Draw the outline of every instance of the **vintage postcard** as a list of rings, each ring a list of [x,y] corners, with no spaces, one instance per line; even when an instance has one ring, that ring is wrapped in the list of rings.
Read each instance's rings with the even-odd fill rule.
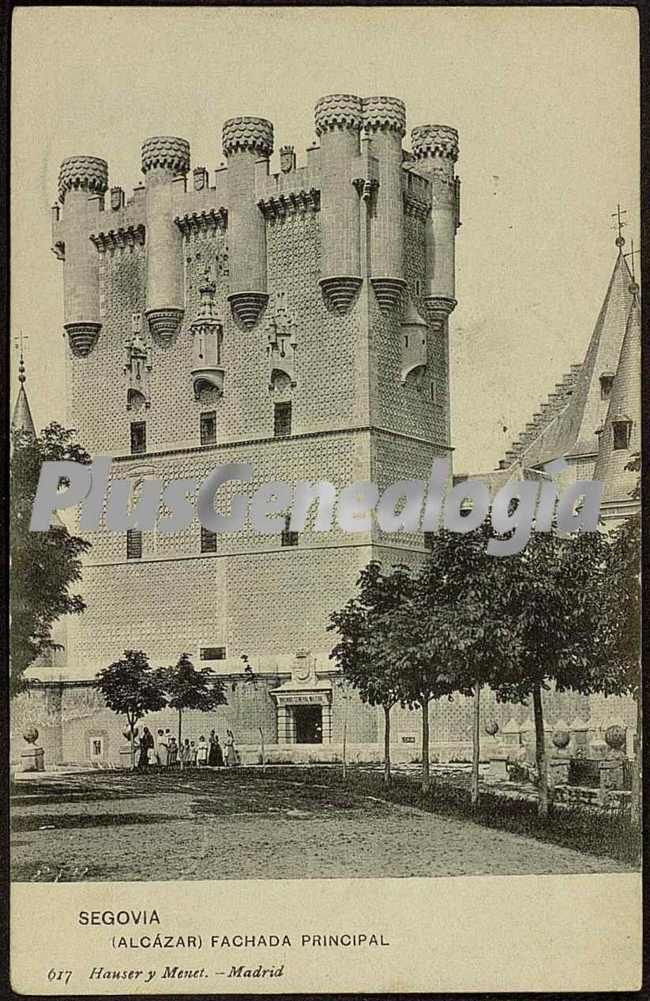
[[[20,995],[72,995],[637,990],[641,985],[640,378],[639,28],[634,8],[97,7],[17,7],[12,34],[11,555],[11,983]]]

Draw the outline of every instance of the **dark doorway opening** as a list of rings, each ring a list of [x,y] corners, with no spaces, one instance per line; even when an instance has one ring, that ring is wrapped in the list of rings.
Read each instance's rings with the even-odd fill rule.
[[[295,726],[295,743],[322,743],[322,706],[307,706],[305,707],[295,707],[293,711]]]

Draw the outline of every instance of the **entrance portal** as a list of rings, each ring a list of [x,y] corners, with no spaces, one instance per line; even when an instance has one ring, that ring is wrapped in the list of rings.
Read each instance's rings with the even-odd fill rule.
[[[295,743],[323,743],[322,718],[322,707],[320,706],[297,706],[292,709],[294,719],[295,731]]]

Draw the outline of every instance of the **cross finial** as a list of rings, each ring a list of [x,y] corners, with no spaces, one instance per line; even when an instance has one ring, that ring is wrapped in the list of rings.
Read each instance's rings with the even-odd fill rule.
[[[15,341],[15,346],[20,348],[19,368],[18,377],[20,383],[23,384],[26,380],[24,358],[24,341],[26,341],[30,338],[28,336],[24,336],[22,330],[21,330],[18,337]]]
[[[627,210],[621,210],[620,204],[617,204],[617,211],[611,214],[612,218],[616,218],[616,227],[618,231],[618,235],[615,241],[616,246],[619,248],[619,253],[622,252],[622,248],[625,244],[625,240],[622,235],[622,229],[627,224],[621,217],[627,214]]]

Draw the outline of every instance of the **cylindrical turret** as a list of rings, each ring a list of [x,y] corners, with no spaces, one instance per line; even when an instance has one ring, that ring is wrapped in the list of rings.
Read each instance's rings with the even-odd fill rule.
[[[273,124],[266,119],[255,117],[237,117],[226,121],[222,129],[223,152],[228,161],[227,183],[228,187],[228,238],[230,301],[233,317],[244,329],[251,329],[259,318],[268,301],[265,220],[257,204],[256,189],[256,161],[268,159],[273,151]]]
[[[326,306],[338,313],[345,313],[350,307],[362,283],[360,263],[360,221],[359,196],[353,184],[353,163],[360,155],[360,134],[363,122],[361,98],[351,95],[330,95],[320,98],[315,107],[315,130],[320,139],[321,207],[320,216],[321,238],[321,287]]]
[[[458,157],[458,132],[451,127],[439,125],[425,125],[413,129],[411,133],[413,154],[418,172],[430,178],[432,186],[432,202],[431,221],[427,220],[426,232],[427,256],[426,285],[424,299],[429,317],[435,323],[442,324],[456,305],[455,292],[455,236],[459,223],[459,184],[454,175],[454,165]]]
[[[373,288],[382,311],[388,312],[399,304],[406,283],[403,277],[402,139],[405,133],[406,110],[403,102],[395,97],[377,96],[362,99],[364,131],[372,138],[372,153],[378,160],[379,182],[371,225],[370,271]]]
[[[142,169],[146,182],[146,244],[147,272],[145,312],[153,338],[164,345],[171,344],[178,333],[184,313],[184,292],[182,254],[182,236],[174,221],[174,180],[185,176],[190,167],[190,145],[185,139],[174,137],[151,137],[142,144]]]
[[[60,203],[65,203],[63,218],[65,239],[64,262],[64,326],[73,354],[84,357],[92,350],[101,329],[99,302],[99,265],[97,252],[90,239],[90,214],[94,207],[88,200],[94,195],[104,195],[108,185],[108,165],[105,160],[92,156],[75,156],[65,159],[61,164],[58,187]]]

